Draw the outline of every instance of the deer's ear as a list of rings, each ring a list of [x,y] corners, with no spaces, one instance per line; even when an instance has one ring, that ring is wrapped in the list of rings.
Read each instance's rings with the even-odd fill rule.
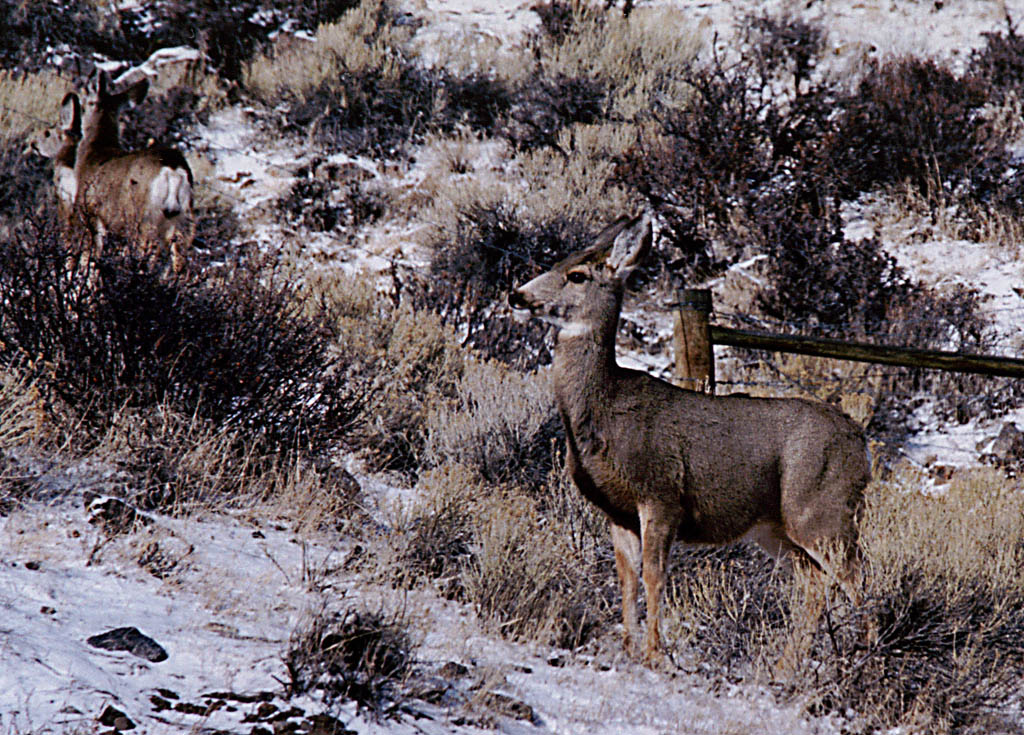
[[[105,97],[109,94],[110,84],[110,74],[105,70],[96,67],[89,77],[86,83],[85,89],[87,98],[92,98],[101,99]]]
[[[643,259],[650,248],[652,241],[652,228],[650,215],[646,212],[628,223],[615,238],[612,248],[607,260],[607,264],[613,271],[616,277],[622,279],[627,278]]]
[[[62,130],[68,135],[75,138],[80,137],[81,121],[81,103],[76,93],[70,92],[63,99],[60,110],[60,125]]]

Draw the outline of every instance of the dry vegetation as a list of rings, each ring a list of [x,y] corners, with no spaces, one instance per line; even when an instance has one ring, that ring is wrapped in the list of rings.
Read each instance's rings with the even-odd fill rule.
[[[39,120],[53,120],[65,78],[0,70],[0,170],[6,181],[0,235],[0,512],[46,491],[25,456],[90,457],[115,466],[119,493],[139,506],[175,513],[264,501],[300,529],[338,529],[361,539],[376,580],[406,587],[424,586],[471,605],[501,634],[590,652],[618,651],[611,551],[602,517],[581,499],[561,472],[561,432],[541,370],[546,354],[543,330],[514,326],[494,311],[509,286],[574,249],[605,222],[644,203],[658,210],[662,225],[655,260],[639,281],[651,289],[718,274],[742,257],[767,252],[773,263],[764,288],[747,294],[751,313],[856,335],[878,332],[923,348],[956,334],[962,348],[982,348],[989,336],[972,293],[935,294],[908,280],[875,241],[844,241],[838,210],[842,196],[882,196],[890,216],[929,219],[940,233],[1017,243],[1020,173],[1005,175],[1024,58],[1019,37],[994,37],[961,80],[929,61],[899,60],[867,68],[858,87],[809,76],[808,59],[821,52],[819,31],[795,22],[751,19],[751,62],[727,67],[699,56],[707,31],[674,14],[638,7],[629,19],[554,3],[541,8],[547,28],[517,54],[473,44],[448,49],[432,69],[417,64],[414,23],[380,0],[345,11],[344,3],[317,3],[329,17],[311,16],[297,4],[270,3],[280,16],[299,12],[315,41],[286,35],[268,46],[265,30],[242,25],[235,47],[202,34],[212,67],[194,81],[226,103],[240,97],[322,150],[374,155],[399,171],[434,160],[414,190],[376,192],[367,216],[306,208],[337,189],[329,179],[288,193],[277,209],[309,229],[332,231],[369,227],[383,216],[427,221],[421,240],[434,253],[429,273],[400,272],[403,291],[385,297],[366,281],[323,274],[290,288],[282,266],[244,258],[198,283],[166,282],[134,263],[110,256],[100,266],[99,293],[87,297],[83,273],[69,270],[56,232],[48,171],[20,155],[21,142]],[[920,494],[923,477],[879,467],[861,523],[867,604],[855,610],[838,598],[820,628],[809,630],[799,616],[805,575],[778,573],[760,553],[743,547],[679,554],[666,630],[676,662],[717,682],[729,676],[770,682],[812,710],[848,716],[850,732],[978,732],[996,726],[1024,669],[1018,640],[1024,633],[1024,503],[1018,485],[995,472],[963,473],[940,499]],[[400,622],[361,610],[319,616],[297,634],[285,656],[293,694],[312,689],[388,712],[414,662]],[[983,381],[878,373],[805,359],[770,358],[735,377],[791,381],[793,392],[837,402],[876,436],[897,437],[918,391],[943,393],[951,415],[995,414],[1016,400],[1017,389],[992,397]],[[366,521],[368,502],[337,465],[342,452],[415,488],[408,503],[385,510],[385,529]],[[226,203],[204,193],[199,236],[207,248],[228,250],[237,228]],[[154,134],[187,137],[196,116],[154,115]],[[782,105],[760,95],[760,83],[780,79],[797,91]],[[788,643],[808,654],[783,678],[773,665]],[[107,44],[141,59],[129,21]],[[159,104],[177,110],[196,101],[180,91]],[[357,185],[345,200],[355,208],[370,195]],[[161,17],[158,29],[170,40],[174,19]],[[56,24],[59,37],[75,40],[66,24]]]

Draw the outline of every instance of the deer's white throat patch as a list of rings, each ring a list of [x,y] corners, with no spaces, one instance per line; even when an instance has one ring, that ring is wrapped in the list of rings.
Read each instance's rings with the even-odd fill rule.
[[[78,180],[72,168],[58,167],[56,180],[56,185],[58,197],[65,205],[69,206],[73,205],[77,194]]]
[[[580,321],[564,321],[558,324],[560,328],[558,335],[558,339],[568,339],[588,335],[593,332],[593,326],[588,323]]]

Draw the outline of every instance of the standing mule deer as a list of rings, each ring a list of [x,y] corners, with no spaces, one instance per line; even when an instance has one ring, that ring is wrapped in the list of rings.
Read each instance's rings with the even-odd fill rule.
[[[137,104],[146,96],[149,84],[144,72],[136,68],[111,81],[106,71],[98,71],[90,80],[82,100],[76,92],[66,94],[61,105],[59,127],[43,132],[32,141],[32,148],[41,155],[53,159],[61,220],[68,231],[76,224],[85,224],[91,240],[88,258],[102,255],[106,234],[111,233],[137,242],[144,257],[155,263],[169,250],[173,272],[180,274],[186,270],[188,250],[194,237],[194,222],[192,216],[192,173],[181,151],[163,146],[126,152],[121,145],[118,117],[123,106],[131,99]]]
[[[799,399],[712,396],[687,390],[615,364],[615,338],[626,281],[651,246],[651,219],[646,215],[632,219],[623,218],[605,229],[591,246],[574,254],[514,291],[508,300],[519,316],[535,316],[558,327],[552,372],[555,395],[567,437],[567,468],[581,493],[608,515],[623,603],[624,644],[630,656],[638,634],[637,592],[640,570],[646,592],[648,618],[642,656],[649,662],[660,657],[659,609],[672,541],[720,545],[743,538],[755,539],[776,559],[794,553],[808,557],[819,570],[835,573],[853,601],[859,566],[855,520],[870,473],[864,436],[852,420],[827,405]]]

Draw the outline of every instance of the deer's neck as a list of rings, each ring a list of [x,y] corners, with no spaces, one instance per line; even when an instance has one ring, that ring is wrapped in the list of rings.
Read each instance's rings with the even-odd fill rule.
[[[90,161],[97,156],[101,157],[107,152],[120,150],[120,141],[117,121],[106,114],[100,113],[94,117],[90,117],[83,125],[83,136],[77,148],[76,165],[80,167],[84,162]]]
[[[562,330],[558,337],[553,356],[553,374],[556,399],[560,410],[565,418],[573,427],[591,420],[596,408],[605,404],[612,392],[616,369],[615,356],[615,336],[618,319],[617,309],[613,319],[606,319],[585,329],[581,327],[573,330]]]

